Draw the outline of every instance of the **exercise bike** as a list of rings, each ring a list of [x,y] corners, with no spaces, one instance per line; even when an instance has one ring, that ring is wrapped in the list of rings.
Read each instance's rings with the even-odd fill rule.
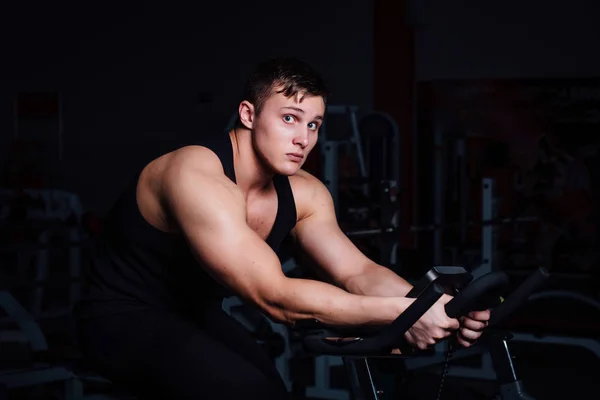
[[[403,335],[444,293],[453,294],[453,299],[445,305],[447,315],[452,318],[459,318],[477,310],[492,309],[491,320],[477,345],[479,352],[489,352],[496,375],[499,391],[495,399],[508,400],[534,400],[524,390],[522,382],[516,374],[508,344],[511,334],[500,329],[501,324],[518,308],[526,302],[529,297],[550,276],[545,268],[540,268],[532,274],[508,296],[509,277],[503,272],[497,271],[486,274],[476,279],[462,267],[452,266],[436,266],[430,270],[414,287],[407,296],[416,299],[393,323],[382,327],[350,329],[327,326],[315,320],[300,321],[295,328],[295,332],[299,337],[304,349],[308,354],[341,356],[349,376],[351,393],[354,400],[380,400],[382,393],[375,385],[369,360],[376,358],[386,358],[405,359],[431,355],[431,351],[414,349],[407,345]],[[391,354],[394,349],[401,349],[401,354]],[[455,336],[450,336],[450,341],[455,340]],[[438,399],[444,397],[438,392]]]

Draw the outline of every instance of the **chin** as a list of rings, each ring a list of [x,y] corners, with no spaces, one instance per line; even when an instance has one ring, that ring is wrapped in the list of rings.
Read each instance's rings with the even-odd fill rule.
[[[303,164],[288,162],[290,163],[284,163],[275,168],[275,172],[280,175],[289,176],[295,175],[301,168]]]

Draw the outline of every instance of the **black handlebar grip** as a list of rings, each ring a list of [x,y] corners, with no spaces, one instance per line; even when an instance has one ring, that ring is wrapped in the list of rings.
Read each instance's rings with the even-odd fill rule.
[[[470,282],[473,276],[463,267],[457,266],[435,266],[428,271],[423,278],[420,279],[406,296],[409,298],[416,298],[430,285],[435,282],[436,283],[446,290],[450,291],[457,288],[461,288]]]
[[[457,295],[445,305],[446,314],[451,318],[458,318],[466,315],[470,312],[476,310],[483,310],[491,307],[497,303],[500,297],[506,289],[509,283],[509,279],[506,273],[498,271],[486,274],[476,279],[468,285]]]
[[[516,309],[524,304],[532,293],[549,277],[549,273],[545,268],[540,267],[524,281],[517,288],[513,293],[508,296],[504,302],[494,310],[490,318],[489,327],[495,326],[508,318]]]

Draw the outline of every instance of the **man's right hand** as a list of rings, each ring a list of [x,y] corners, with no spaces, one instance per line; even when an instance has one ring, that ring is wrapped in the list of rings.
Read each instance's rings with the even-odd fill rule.
[[[447,338],[455,331],[459,329],[460,325],[459,320],[448,317],[445,311],[445,305],[453,298],[448,295],[443,295],[404,335],[409,344],[421,350],[424,350]]]

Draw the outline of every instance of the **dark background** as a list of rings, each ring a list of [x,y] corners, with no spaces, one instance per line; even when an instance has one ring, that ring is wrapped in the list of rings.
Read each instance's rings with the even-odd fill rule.
[[[367,106],[371,105],[372,49],[372,5],[368,2],[349,1],[340,6],[330,2],[309,1],[298,4],[268,0],[257,2],[189,2],[99,3],[94,6],[79,2],[10,2],[2,6],[2,92],[0,114],[1,147],[4,160],[12,139],[12,98],[19,91],[60,91],[63,97],[64,113],[64,159],[60,186],[78,193],[89,210],[104,212],[136,168],[151,155],[171,146],[223,130],[235,109],[247,74],[265,57],[282,54],[293,54],[315,64],[330,81],[336,101]]]
[[[531,207],[557,230],[567,226],[579,242],[562,246],[551,258],[571,257],[569,262],[554,263],[561,267],[552,288],[570,290],[598,301],[598,211],[600,171],[597,152],[600,118],[595,116],[600,108],[599,2],[591,1],[364,0],[287,2],[268,0],[261,1],[169,2],[74,2],[11,1],[0,4],[0,189],[23,188],[61,189],[78,196],[85,212],[102,218],[134,174],[153,157],[206,135],[221,134],[237,107],[245,78],[257,63],[269,56],[292,55],[305,59],[323,74],[333,91],[330,104],[358,106],[362,112],[374,110],[387,113],[399,127],[401,156],[396,162],[401,170],[399,210],[403,227],[430,223],[434,217],[434,134],[440,109],[453,117],[444,127],[446,137],[458,133],[468,139],[472,165],[480,166],[469,184],[477,186],[484,175],[500,179],[501,194],[512,206],[522,200],[522,193],[514,193],[508,184],[515,164],[528,176],[540,158],[540,139],[551,136],[573,153],[590,144],[596,150],[581,163],[589,180],[581,192],[538,202]],[[597,371],[599,359],[578,354],[574,346],[542,347],[524,355],[524,370],[539,392],[553,379],[569,394],[568,379],[577,379],[578,390],[593,381],[585,373]],[[528,331],[598,339],[598,308],[575,302],[553,300],[535,309],[537,323]],[[416,276],[432,262],[432,233],[411,233],[395,232],[404,269]],[[60,112],[51,101],[36,98],[20,123],[21,138],[41,139],[38,149],[15,141],[15,98],[28,93],[61,93]],[[65,347],[63,324],[40,321],[55,344]],[[59,163],[55,131],[58,114],[63,127],[62,159]],[[25,164],[34,169],[34,178],[15,177],[16,166]],[[474,219],[482,214],[476,189],[468,207]],[[469,246],[475,249],[482,247],[477,233],[468,237]],[[449,219],[457,205],[444,198],[445,212]],[[12,245],[20,235],[3,232],[2,240]],[[54,284],[57,292],[66,291],[67,275]],[[584,270],[577,256],[593,252]],[[531,88],[549,88],[540,96],[531,96]],[[2,262],[9,267],[14,260],[3,250]],[[10,288],[9,273],[2,276],[1,288]],[[511,233],[503,232],[502,245],[510,244]],[[539,225],[528,237],[543,238]],[[511,155],[497,162],[498,151]],[[460,247],[453,232],[449,241]],[[34,289],[20,286],[21,295]],[[476,112],[463,112],[475,104]],[[573,215],[585,208],[584,216]],[[66,260],[65,252],[55,259]]]
[[[301,5],[268,0],[259,2],[172,3],[105,3],[93,7],[75,1],[51,3],[36,1],[8,2],[2,6],[2,82],[0,116],[2,159],[6,159],[13,136],[13,100],[15,93],[27,91],[60,91],[64,99],[64,160],[60,186],[78,192],[89,210],[104,212],[132,172],[150,154],[172,144],[187,142],[200,135],[223,129],[236,106],[246,74],[264,57],[279,54],[294,54],[314,64],[328,80],[334,92],[333,103],[352,104],[369,109],[378,103],[389,109],[383,90],[395,91],[406,77],[400,74],[411,63],[416,82],[444,79],[576,78],[597,76],[600,57],[593,49],[599,34],[595,28],[597,2],[581,0],[548,4],[540,1],[490,3],[471,1],[415,1],[408,15],[393,12],[383,24],[374,26],[383,16],[374,14],[373,1],[322,2],[308,1]],[[407,52],[404,17],[409,20],[415,45]],[[382,2],[381,12],[400,9]],[[402,112],[390,108],[392,114]],[[395,93],[396,98],[407,94]]]

